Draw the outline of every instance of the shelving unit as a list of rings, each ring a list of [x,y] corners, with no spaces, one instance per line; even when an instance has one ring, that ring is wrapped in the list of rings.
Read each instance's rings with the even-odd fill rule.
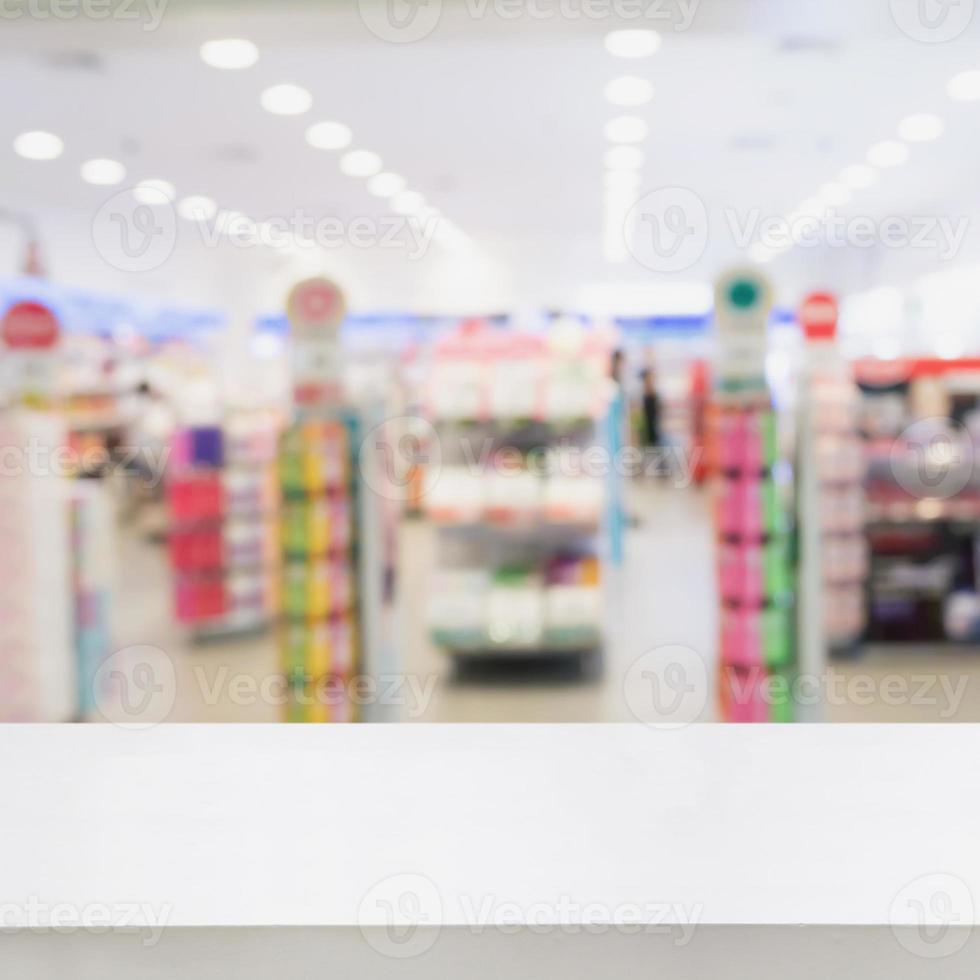
[[[870,568],[867,587],[868,619],[866,638],[869,643],[976,644],[980,637],[980,472],[974,463],[980,456],[980,360],[917,358],[886,366],[873,361],[858,362],[855,373],[864,393],[862,416],[867,462],[867,513],[866,532]]]
[[[617,479],[606,425],[610,391],[605,377],[610,347],[602,337],[562,324],[548,336],[504,333],[472,324],[435,346],[428,411],[440,448],[439,466],[428,466],[422,497],[424,512],[437,531],[437,568],[430,588],[429,629],[434,643],[458,659],[519,661],[547,657],[578,657],[584,662],[603,647],[603,565],[610,549],[610,481]]]
[[[221,425],[181,429],[175,437],[169,464],[167,495],[170,518],[169,552],[175,580],[175,604],[177,617],[199,641],[265,629],[272,624],[278,607],[276,566],[278,559],[277,521],[279,502],[275,471],[277,426],[271,418],[262,414],[255,416],[231,416]]]
[[[714,475],[715,521],[719,557],[718,576],[721,611],[719,701],[722,718],[738,722],[790,721],[795,715],[789,692],[796,655],[795,589],[786,474],[780,463],[778,422],[766,381],[767,320],[771,304],[771,286],[754,272],[737,270],[722,277],[715,288],[719,348],[713,399],[709,412],[712,470]]]
[[[54,412],[12,408],[0,410],[0,443],[9,455],[0,477],[0,650],[0,722],[66,722],[77,717],[79,682],[74,640],[74,616],[71,569],[70,482],[43,462],[68,443],[63,419]]]

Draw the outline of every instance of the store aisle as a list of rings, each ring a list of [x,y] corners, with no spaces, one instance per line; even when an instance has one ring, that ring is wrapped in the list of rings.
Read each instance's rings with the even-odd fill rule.
[[[629,510],[639,522],[627,532],[625,563],[621,569],[607,569],[608,644],[601,667],[592,678],[583,680],[576,670],[558,670],[521,663],[507,665],[492,674],[454,671],[450,656],[434,648],[425,635],[424,612],[435,537],[425,524],[407,524],[402,539],[400,582],[403,589],[403,635],[408,639],[405,671],[418,678],[431,696],[423,712],[410,705],[402,714],[405,720],[468,722],[611,722],[635,720],[626,697],[627,687],[635,695],[642,680],[639,669],[629,670],[645,652],[664,644],[684,644],[711,662],[714,655],[716,626],[710,531],[706,493],[681,491],[658,485],[635,485],[629,491]]]
[[[627,533],[625,565],[608,573],[609,631],[602,670],[583,679],[579,672],[513,665],[504,671],[458,674],[449,657],[428,641],[425,614],[436,536],[425,522],[407,521],[402,525],[399,576],[401,595],[392,630],[393,649],[404,659],[378,687],[388,703],[382,707],[383,717],[412,722],[626,722],[636,720],[629,703],[647,691],[636,660],[661,645],[681,644],[704,658],[711,675],[716,654],[717,619],[708,492],[678,491],[659,485],[631,486],[629,508],[638,521]],[[197,644],[170,617],[171,585],[163,549],[132,533],[122,533],[116,627],[118,657],[141,656],[144,646],[156,647],[173,667],[176,696],[168,721],[271,722],[280,720],[277,647],[274,632]],[[875,647],[855,662],[831,664],[825,682],[826,720],[837,722],[980,721],[980,660],[966,648],[909,649]],[[110,716],[126,722],[126,713],[117,706],[106,709]]]

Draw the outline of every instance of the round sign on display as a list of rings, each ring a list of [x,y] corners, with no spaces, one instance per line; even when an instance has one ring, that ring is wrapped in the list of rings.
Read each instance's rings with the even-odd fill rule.
[[[716,283],[716,317],[722,328],[742,331],[765,330],[772,301],[772,291],[769,281],[752,269],[738,269],[725,274]]]
[[[0,336],[5,347],[10,350],[40,351],[51,349],[57,345],[60,335],[60,326],[57,317],[50,308],[36,301],[23,301],[15,304],[8,308],[0,322]]]
[[[300,332],[326,331],[338,328],[346,315],[346,302],[340,289],[331,281],[323,277],[315,277],[299,283],[292,289],[287,300],[287,316],[292,329]]]
[[[838,305],[836,297],[830,293],[816,292],[807,297],[800,308],[799,319],[804,331],[805,336],[811,341],[820,340],[832,340],[836,336],[839,316]]]

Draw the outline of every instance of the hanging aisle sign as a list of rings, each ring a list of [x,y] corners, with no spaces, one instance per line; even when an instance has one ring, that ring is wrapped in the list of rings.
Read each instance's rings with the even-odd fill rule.
[[[0,394],[12,401],[39,407],[48,406],[56,395],[58,352],[61,333],[59,320],[50,308],[37,301],[23,301],[14,304],[7,309],[0,321],[0,347],[2,351],[2,371],[0,375]]]
[[[343,394],[343,362],[339,334],[340,326],[346,314],[346,302],[340,289],[327,278],[318,277],[303,281],[294,287],[287,300],[287,316],[291,327],[293,384],[294,401],[297,406],[306,407],[340,401]]]

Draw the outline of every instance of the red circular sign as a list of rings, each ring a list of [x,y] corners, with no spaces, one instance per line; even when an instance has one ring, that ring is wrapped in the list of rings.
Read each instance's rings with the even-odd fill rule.
[[[828,293],[813,293],[805,299],[800,309],[799,318],[806,337],[811,340],[827,340],[832,339],[836,336],[838,321],[838,304],[835,296]]]
[[[12,305],[6,312],[0,325],[0,335],[6,348],[21,350],[40,350],[52,348],[57,344],[60,334],[59,322],[52,310],[40,303],[32,301],[25,301]]]
[[[299,283],[291,292],[287,301],[287,314],[292,327],[300,329],[326,329],[339,326],[346,314],[346,306],[343,295],[336,285],[324,278],[314,278]]]

